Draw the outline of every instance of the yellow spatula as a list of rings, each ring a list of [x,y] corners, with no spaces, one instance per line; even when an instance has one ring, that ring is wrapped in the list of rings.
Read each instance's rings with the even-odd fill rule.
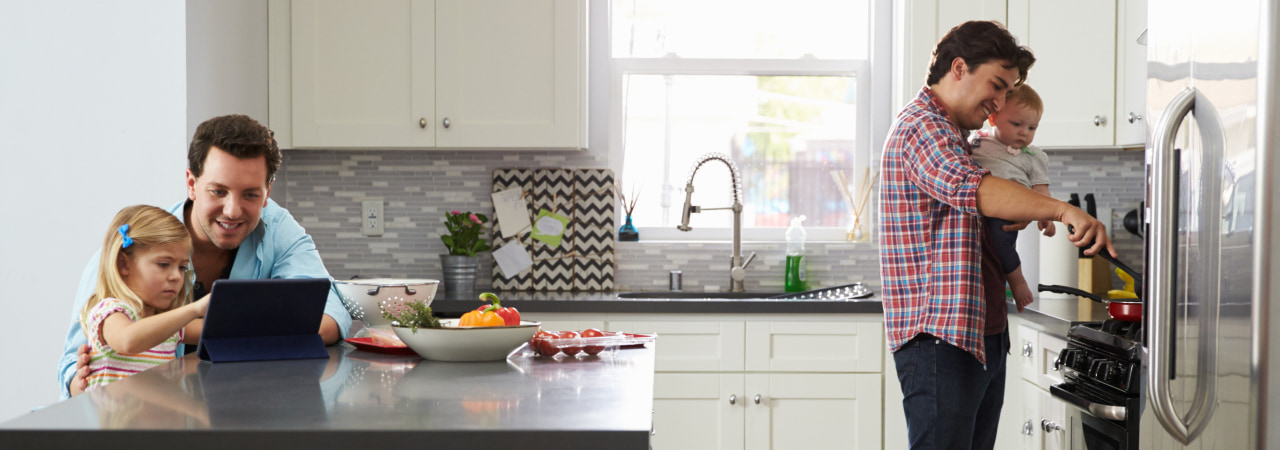
[[[1125,283],[1125,284],[1122,290],[1108,290],[1108,296],[1112,299],[1134,299],[1138,298],[1135,289],[1135,281],[1133,277],[1123,270],[1116,267],[1115,272]]]

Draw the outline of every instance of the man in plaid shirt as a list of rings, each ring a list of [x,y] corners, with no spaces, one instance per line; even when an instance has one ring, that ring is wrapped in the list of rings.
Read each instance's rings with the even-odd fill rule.
[[[1003,399],[1006,355],[1009,345],[1002,277],[989,282],[999,292],[984,292],[981,215],[1012,221],[1019,230],[1032,220],[1056,220],[1069,226],[1071,241],[1091,255],[1104,249],[1115,255],[1101,222],[1079,209],[991,174],[971,160],[967,134],[1004,105],[1006,92],[1024,81],[1035,57],[998,22],[973,21],[955,27],[935,45],[926,87],[899,113],[886,142],[882,160],[880,255],[886,334],[901,384],[911,448],[993,448]]]

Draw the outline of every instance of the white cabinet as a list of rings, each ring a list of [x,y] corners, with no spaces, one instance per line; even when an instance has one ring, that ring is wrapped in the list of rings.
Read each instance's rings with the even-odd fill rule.
[[[895,12],[903,30],[895,37],[898,59],[895,63],[896,83],[893,113],[912,98],[925,82],[933,45],[952,27],[968,20],[996,20],[1005,24],[1021,44],[1030,47],[1037,59],[1028,76],[1028,82],[1042,97],[1045,109],[1034,143],[1042,147],[1073,148],[1136,146],[1144,142],[1145,98],[1145,48],[1136,41],[1145,26],[1146,0],[1084,0],[1073,2],[1042,0],[964,0],[958,1],[922,0],[902,2]],[[1128,121],[1132,111],[1134,120]]]
[[[1009,362],[1010,370],[1016,370],[1019,376],[1007,378],[1005,406],[1002,415],[1015,414],[1010,420],[1002,420],[1002,426],[998,432],[997,448],[1006,449],[1066,450],[1071,448],[1073,440],[1072,433],[1080,428],[1080,424],[1074,422],[1076,416],[1069,415],[1066,403],[1051,396],[1049,386],[1062,382],[1061,373],[1053,369],[1053,364],[1061,350],[1066,347],[1066,341],[1057,336],[1046,333],[1011,316],[1010,321],[1012,352]],[[1013,423],[1012,427],[1004,426]]]
[[[774,316],[762,321],[746,315],[669,315],[609,314],[607,324],[609,330],[658,334],[655,386],[655,434],[651,443],[654,449],[764,449],[881,448],[883,328],[881,315],[812,316],[796,315]]]
[[[1146,111],[1146,46],[1139,43],[1139,38],[1146,30],[1147,0],[1122,0],[1118,11],[1117,50],[1117,61],[1119,65],[1117,73],[1116,132],[1116,145],[1130,147],[1145,145],[1146,133],[1145,122],[1153,118],[1148,117],[1151,112]]]
[[[582,0],[392,0],[356,3],[338,0],[274,0],[269,10],[271,29],[271,59],[291,60],[290,65],[271,63],[271,125],[284,145],[296,148],[545,148],[585,148],[586,136],[586,2]]]
[[[897,2],[894,9],[898,22],[903,24],[895,38],[895,46],[900,50],[895,53],[895,72],[901,74],[893,99],[894,110],[890,114],[896,114],[900,108],[910,102],[926,84],[930,60],[934,45],[953,27],[970,20],[995,20],[1003,23],[1006,18],[1006,0],[910,0]]]
[[[1035,143],[1043,147],[1113,146],[1114,142],[1116,87],[1116,0],[1083,0],[1068,2],[1041,0],[1009,0],[1008,27],[1021,43],[1031,48],[1037,59],[1028,76],[1028,84],[1035,88],[1044,102],[1044,110],[1037,133]]]
[[[435,120],[435,67],[434,42],[435,2],[431,0],[410,0],[365,2],[294,0],[291,5],[292,81],[292,146],[299,148],[375,147],[380,148],[435,146],[435,128],[430,122]]]
[[[749,450],[790,449],[881,449],[881,374],[861,374],[830,373],[822,374],[776,373],[764,374],[747,373],[745,391],[748,395],[746,409],[745,448]],[[665,448],[654,445],[655,449]]]

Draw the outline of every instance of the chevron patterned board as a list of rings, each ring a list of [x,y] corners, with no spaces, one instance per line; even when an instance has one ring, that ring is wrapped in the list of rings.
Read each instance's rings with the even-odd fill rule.
[[[491,241],[495,249],[517,238],[534,261],[531,268],[509,277],[496,263],[493,267],[493,288],[503,290],[563,291],[568,290],[613,290],[615,273],[614,248],[615,231],[614,222],[614,175],[609,169],[498,169],[493,172],[493,192],[516,188],[523,190],[531,223],[541,208],[571,218],[558,247],[530,238],[530,230],[524,230],[518,237],[502,238],[500,221],[494,217]]]

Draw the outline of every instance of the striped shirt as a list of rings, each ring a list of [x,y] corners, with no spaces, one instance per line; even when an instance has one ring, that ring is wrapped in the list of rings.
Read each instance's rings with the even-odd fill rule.
[[[983,299],[980,266],[980,219],[977,209],[977,190],[983,176],[990,173],[976,164],[970,156],[971,148],[962,131],[948,119],[943,106],[929,88],[925,87],[898,115],[886,142],[881,162],[880,221],[881,244],[880,256],[886,336],[891,351],[896,351],[918,334],[927,333],[969,352],[985,365],[983,337],[986,305]]]
[[[114,298],[107,298],[98,303],[89,314],[87,328],[89,334],[91,349],[86,391],[96,388],[173,360],[177,346],[183,340],[184,331],[180,330],[160,344],[144,352],[136,354],[126,354],[118,353],[108,345],[102,335],[102,324],[108,316],[117,312],[125,314],[134,323],[140,319],[138,312],[125,302]]]

